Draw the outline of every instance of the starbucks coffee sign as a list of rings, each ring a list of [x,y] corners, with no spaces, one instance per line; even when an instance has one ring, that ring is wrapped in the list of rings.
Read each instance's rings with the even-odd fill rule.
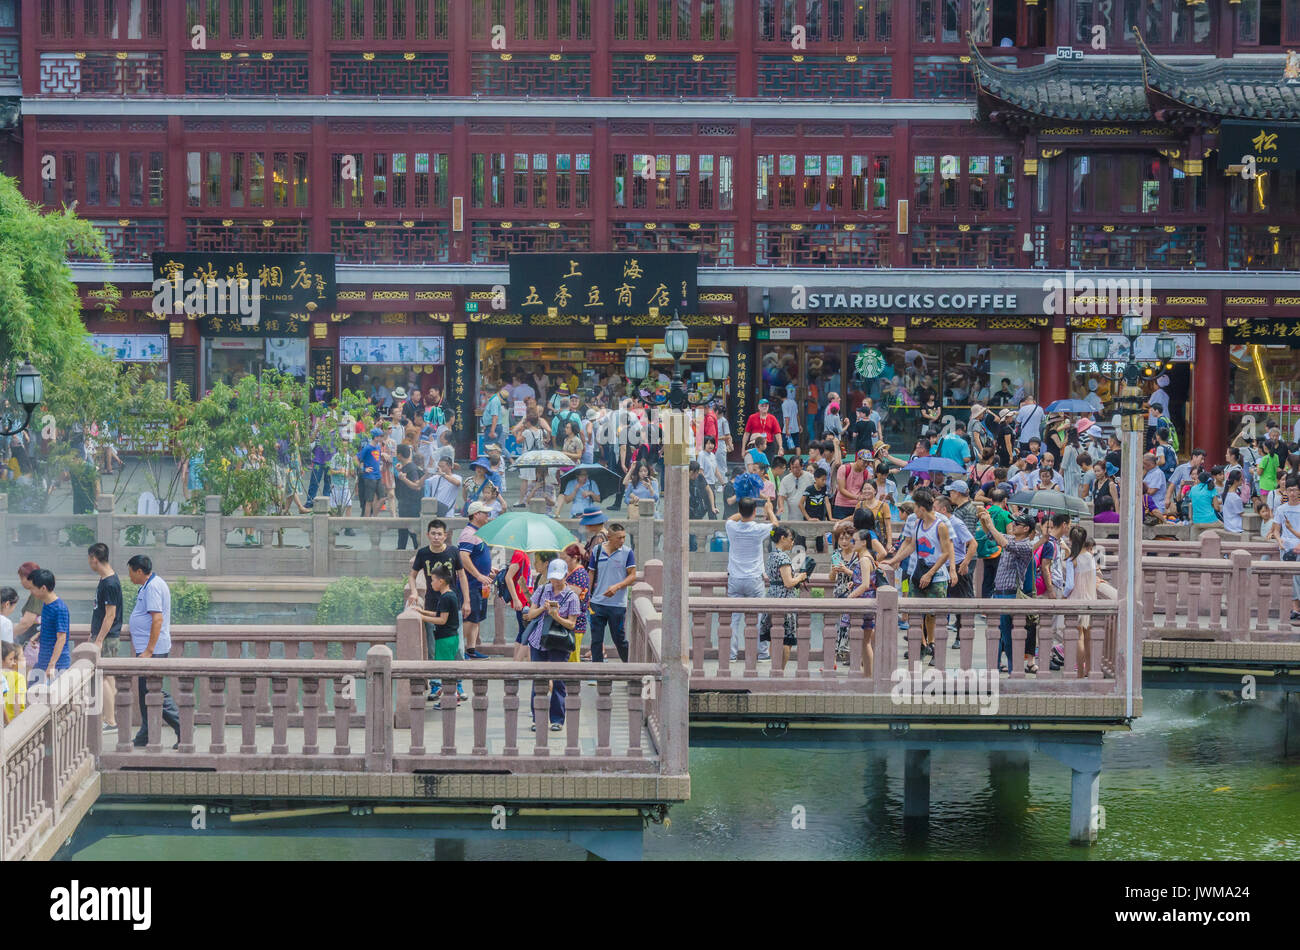
[[[807,289],[796,286],[784,288],[770,288],[768,292],[769,311],[775,313],[929,314],[934,313],[1006,315],[1022,314],[1042,314],[1043,292],[1040,286],[1011,287],[992,290],[982,288],[930,291],[891,287]],[[763,312],[761,295],[750,294],[751,312]]]

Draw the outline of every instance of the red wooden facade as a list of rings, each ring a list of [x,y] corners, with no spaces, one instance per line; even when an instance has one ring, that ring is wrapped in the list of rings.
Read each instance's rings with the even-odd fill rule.
[[[1155,55],[1279,52],[1300,41],[1300,0],[1116,3],[1070,0],[1029,5],[1011,0],[104,0],[0,0],[0,81],[11,56],[25,98],[84,103],[65,114],[24,114],[21,130],[24,191],[47,206],[72,205],[102,229],[117,262],[142,262],[157,249],[333,252],[340,265],[501,265],[512,252],[563,250],[698,250],[704,267],[771,267],[773,286],[788,286],[787,267],[1005,269],[1009,284],[1033,284],[1035,267],[1087,270],[1287,271],[1300,268],[1300,189],[1295,172],[1276,175],[1258,189],[1223,174],[1200,131],[1183,122],[1119,129],[1065,119],[1054,129],[926,116],[940,107],[975,103],[978,84],[966,33],[991,65],[1031,66],[1063,44],[1095,57],[1098,34],[1109,52],[1137,53],[1134,24]],[[751,330],[790,329],[792,339],[874,341],[999,339],[1039,345],[1041,396],[1070,396],[1070,317],[942,320],[923,313],[878,317],[760,314],[751,289],[722,287],[701,310],[727,330],[736,352],[755,345]],[[1222,442],[1226,378],[1222,339],[1235,284],[1202,293],[1159,295],[1155,314],[1197,337],[1195,441]],[[414,282],[408,287],[347,286],[340,311],[406,314],[408,332],[481,331],[463,312],[473,287]],[[184,115],[172,104],[149,116],[122,116],[96,107],[96,96],[230,101],[226,114]],[[678,98],[719,104],[715,118],[627,118],[618,103]],[[868,119],[807,117],[803,107],[843,102],[910,101],[905,113]],[[541,98],[525,118],[438,108],[439,97],[497,102]],[[246,108],[273,95],[349,104],[344,114],[295,116],[275,106]],[[403,115],[379,119],[365,104],[377,100],[420,100]],[[313,329],[313,347],[333,345],[343,321]],[[738,116],[732,100],[767,103],[763,116]],[[128,287],[125,309],[148,309],[148,296]],[[608,100],[597,116],[574,108],[579,100]],[[197,328],[185,324],[176,345],[197,345]],[[452,224],[454,200],[463,199],[463,229]],[[21,47],[9,55],[4,44],[21,26]],[[907,200],[906,232],[899,228],[899,200]],[[590,339],[590,326],[561,331]]]

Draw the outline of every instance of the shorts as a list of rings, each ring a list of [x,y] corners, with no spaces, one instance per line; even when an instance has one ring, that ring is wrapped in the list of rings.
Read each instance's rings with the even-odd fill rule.
[[[455,661],[458,651],[459,637],[455,634],[445,636],[435,639],[435,651],[433,659],[436,661]]]
[[[854,510],[854,505],[844,506],[836,504],[832,504],[832,515],[834,520],[842,520],[852,517]]]
[[[330,497],[332,506],[339,509],[345,509],[353,504],[353,496],[349,487],[341,480],[332,481]]]
[[[106,658],[115,658],[120,656],[120,636],[110,635],[105,638],[101,652],[101,657]]]
[[[481,592],[481,586],[471,579],[469,586],[469,600],[470,612],[468,616],[464,618],[464,623],[481,623],[486,619],[487,611],[487,602]]]
[[[376,501],[385,496],[381,486],[380,480],[376,479],[359,478],[358,485],[359,503],[364,506],[371,501]]]
[[[940,582],[936,581],[932,581],[927,587],[920,589],[913,594],[913,596],[927,598],[944,598],[948,596],[949,582],[947,581]]]

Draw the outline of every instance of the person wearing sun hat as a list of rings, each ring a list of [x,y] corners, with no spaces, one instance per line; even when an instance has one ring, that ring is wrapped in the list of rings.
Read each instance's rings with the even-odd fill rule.
[[[545,581],[538,584],[533,593],[530,604],[523,614],[525,622],[529,623],[527,642],[532,662],[568,662],[570,649],[547,649],[542,642],[542,631],[545,626],[573,631],[582,608],[576,593],[566,582],[569,571],[567,562],[559,557],[549,562]],[[549,729],[555,732],[560,731],[565,721],[566,683],[562,678],[550,682]],[[532,694],[534,701],[530,706],[534,711],[539,682],[534,678]],[[532,624],[544,615],[549,616],[550,624]],[[531,729],[536,732],[535,720]]]
[[[603,526],[609,521],[608,515],[599,504],[589,505],[581,514],[578,521],[584,532],[583,543],[586,554],[586,560],[590,560],[591,553],[596,545],[604,542],[606,538],[606,533]]]

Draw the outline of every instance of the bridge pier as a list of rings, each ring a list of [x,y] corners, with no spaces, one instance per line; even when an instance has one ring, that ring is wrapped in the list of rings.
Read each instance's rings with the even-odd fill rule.
[[[1096,842],[1098,829],[1103,824],[1102,811],[1099,805],[1099,785],[1102,751],[1100,737],[1094,742],[1080,741],[1040,742],[1039,749],[1071,768],[1071,799],[1070,840],[1072,844],[1091,845]]]
[[[926,748],[907,748],[904,754],[904,792],[903,815],[905,821],[919,819],[928,821],[930,809],[930,750]]]
[[[1283,697],[1284,731],[1284,756],[1289,756],[1293,754],[1300,754],[1300,691],[1292,690],[1286,690]]]

